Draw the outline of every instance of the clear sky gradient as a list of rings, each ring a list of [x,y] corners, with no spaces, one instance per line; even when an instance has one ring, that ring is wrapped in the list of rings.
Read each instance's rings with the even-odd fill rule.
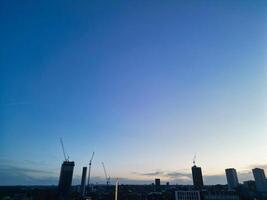
[[[265,166],[267,162],[266,90],[267,40],[267,1],[114,1],[0,1],[0,69],[0,184],[56,184],[63,159],[59,138],[62,137],[71,160],[75,161],[75,180],[79,181],[82,166],[87,165],[93,151],[95,151],[92,172],[95,181],[104,182],[104,174],[100,161],[105,162],[110,177],[120,177],[126,182],[139,183],[150,182],[156,177],[176,183],[191,183],[190,172],[193,155],[197,154],[196,164],[202,167],[206,184],[225,183],[224,168],[235,167],[244,179],[251,178],[250,169],[254,166]]]

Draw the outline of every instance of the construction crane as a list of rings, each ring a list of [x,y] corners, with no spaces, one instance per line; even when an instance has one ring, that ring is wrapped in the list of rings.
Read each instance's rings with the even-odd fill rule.
[[[90,185],[90,181],[91,167],[92,163],[95,152],[93,152],[91,158],[89,162],[89,165],[88,178],[87,186],[89,189]]]
[[[108,177],[104,163],[103,161],[102,164],[104,171],[106,180],[106,184],[109,185],[110,181],[110,177]]]
[[[119,180],[117,177],[115,188],[115,200],[118,200],[118,188],[119,184]]]
[[[63,153],[65,161],[69,161],[69,157],[70,156],[66,155],[64,146],[62,138],[60,138],[60,141]]]
[[[195,152],[193,159],[193,164],[195,167],[196,163],[195,165],[196,161],[196,154]]]

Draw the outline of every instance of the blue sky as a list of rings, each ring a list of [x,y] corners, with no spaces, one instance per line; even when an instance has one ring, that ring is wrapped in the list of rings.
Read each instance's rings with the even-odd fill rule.
[[[82,167],[88,163],[92,152],[96,151],[92,174],[98,182],[104,181],[104,175],[100,162],[105,161],[110,176],[141,183],[153,180],[156,176],[174,183],[191,183],[189,174],[193,156],[197,152],[197,164],[201,166],[207,178],[206,183],[225,183],[224,168],[235,167],[243,174],[247,174],[253,166],[265,166],[267,162],[266,131],[266,65],[267,5],[266,1],[77,1],[47,1],[43,2],[29,1],[0,1],[0,10],[1,29],[0,36],[1,49],[0,70],[0,154],[2,174],[0,184],[53,184],[57,182],[60,166],[63,159],[59,141],[62,136],[70,158],[76,162],[75,175],[79,179]],[[243,178],[251,178],[251,174]]]

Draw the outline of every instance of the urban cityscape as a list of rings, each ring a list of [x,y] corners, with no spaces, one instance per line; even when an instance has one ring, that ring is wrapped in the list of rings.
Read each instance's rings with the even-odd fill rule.
[[[193,165],[191,168],[192,176],[192,185],[172,185],[168,182],[162,186],[160,178],[155,177],[155,181],[153,183],[144,185],[133,185],[121,184],[118,177],[114,183],[111,183],[111,178],[107,173],[104,162],[102,164],[106,180],[106,184],[96,185],[90,182],[91,174],[91,169],[95,153],[94,151],[88,165],[83,167],[80,181],[81,181],[80,185],[72,185],[73,173],[75,166],[75,162],[69,160],[69,158],[65,152],[63,141],[60,139],[63,154],[65,159],[62,163],[59,178],[58,186],[23,186],[4,186],[0,187],[0,197],[4,200],[16,200],[20,199],[25,200],[31,200],[35,199],[46,200],[108,200],[112,199],[117,200],[121,199],[136,200],[263,200],[267,199],[267,180],[264,169],[258,168],[252,169],[254,180],[247,180],[242,183],[239,182],[236,168],[229,168],[225,169],[225,174],[227,182],[227,185],[215,184],[217,185],[204,185],[203,176],[201,167],[196,165],[196,155],[194,156]]]
[[[267,0],[0,0],[0,196],[0,200],[267,200],[267,110]]]

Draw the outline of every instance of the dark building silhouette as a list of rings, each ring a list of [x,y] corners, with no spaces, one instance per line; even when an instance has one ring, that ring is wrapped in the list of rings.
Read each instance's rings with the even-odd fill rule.
[[[204,185],[203,183],[203,179],[202,174],[201,167],[197,167],[195,164],[192,168],[192,172],[193,184],[196,190],[197,189],[202,189]]]
[[[255,181],[251,180],[247,180],[249,181],[244,181],[243,184],[246,189],[253,191],[257,190],[256,189]]]
[[[72,181],[73,173],[74,168],[75,164],[73,161],[69,161],[67,160],[63,162],[61,166],[61,170],[60,175],[58,188],[60,199],[68,200],[70,194]]]
[[[160,179],[156,178],[155,181],[155,189],[156,191],[160,191]]]
[[[87,171],[87,167],[83,167],[82,173],[81,186],[81,194],[84,195],[85,193],[85,189],[86,179]]]
[[[161,193],[159,192],[151,192],[153,193],[149,193],[147,196],[147,200],[164,200],[165,199]]]
[[[226,176],[227,180],[228,188],[229,190],[233,190],[237,188],[239,185],[237,173],[235,169],[233,168],[227,168],[229,169],[225,169]]]
[[[252,170],[255,181],[256,189],[259,192],[267,192],[267,187],[265,173],[263,169],[257,168],[255,168]]]
[[[190,190],[186,191],[180,190],[179,191],[175,191],[175,200],[201,200],[201,196],[200,191],[194,191]]]
[[[238,194],[234,191],[220,190],[205,190],[207,191],[202,191],[201,194],[201,198],[202,196],[201,200],[240,200],[240,198]]]

